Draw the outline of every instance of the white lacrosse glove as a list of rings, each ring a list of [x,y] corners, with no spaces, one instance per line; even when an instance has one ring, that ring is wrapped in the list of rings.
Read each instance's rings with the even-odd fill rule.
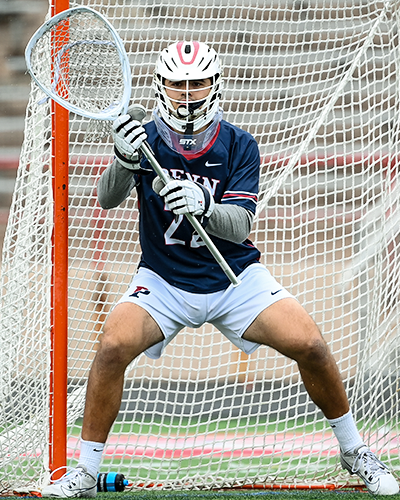
[[[150,173],[153,169],[143,169],[140,164],[141,156],[139,149],[140,145],[148,138],[145,130],[140,121],[134,120],[128,113],[120,116],[113,122],[112,129],[112,134],[114,142],[114,148],[115,154],[119,162],[126,168],[134,171],[138,173]]]
[[[153,181],[152,186],[154,191],[158,194],[163,197],[167,206],[175,215],[186,214],[188,213],[194,215],[209,218],[213,211],[215,206],[215,202],[211,191],[206,187],[198,183],[187,180],[171,180],[165,185],[158,176]]]

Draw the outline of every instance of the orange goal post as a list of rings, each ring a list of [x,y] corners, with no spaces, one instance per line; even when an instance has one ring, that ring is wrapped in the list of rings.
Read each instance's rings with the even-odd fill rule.
[[[83,4],[98,10],[114,25],[125,44],[132,68],[132,101],[146,106],[148,121],[155,103],[151,87],[154,64],[160,50],[177,40],[197,38],[216,48],[224,66],[223,118],[251,132],[258,142],[262,158],[259,204],[251,237],[273,275],[297,297],[317,322],[339,365],[357,424],[366,443],[386,462],[399,479],[400,271],[399,107],[400,101],[399,5],[397,1],[319,0],[162,0],[85,0]],[[103,211],[96,200],[96,187],[100,174],[113,159],[113,147],[108,126],[72,114],[50,102],[32,82],[26,114],[25,132],[4,245],[1,271],[0,340],[0,493],[38,491],[57,467],[77,464],[87,376],[107,314],[129,283],[139,260],[138,215],[135,192],[119,208]],[[128,367],[121,408],[106,445],[101,471],[122,472],[134,488],[202,489],[223,488],[341,488],[360,484],[340,468],[337,443],[321,412],[309,400],[294,362],[263,346],[250,356],[243,355],[209,324],[196,330],[185,330],[169,345],[160,361],[141,356]],[[49,4],[49,16],[79,3],[58,0]]]

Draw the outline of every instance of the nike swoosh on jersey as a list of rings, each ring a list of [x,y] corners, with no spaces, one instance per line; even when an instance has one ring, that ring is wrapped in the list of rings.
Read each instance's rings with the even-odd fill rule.
[[[206,160],[205,166],[208,167],[219,166],[223,164],[221,163],[210,163],[207,161]]]

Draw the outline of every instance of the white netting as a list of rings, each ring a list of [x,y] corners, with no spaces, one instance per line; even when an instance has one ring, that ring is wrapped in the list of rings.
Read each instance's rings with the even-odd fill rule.
[[[156,56],[162,48],[179,39],[197,37],[216,48],[224,64],[225,88],[223,104],[226,119],[254,134],[263,154],[261,199],[252,237],[272,273],[299,298],[320,326],[338,362],[359,427],[366,442],[399,475],[399,300],[399,188],[398,184],[399,94],[398,3],[354,0],[306,1],[223,0],[216,5],[212,0],[113,1],[99,0],[87,3],[102,12],[118,30],[129,53],[133,75],[133,101],[152,109],[151,75]],[[137,485],[161,485],[165,488],[207,488],[266,483],[346,484],[351,478],[339,469],[337,445],[320,412],[310,403],[293,362],[262,346],[248,359],[208,325],[197,331],[182,332],[156,363],[141,356],[128,371],[120,415],[110,435],[101,469],[122,472]],[[0,491],[25,486],[38,487],[46,473],[49,304],[52,209],[49,163],[50,131],[49,106],[33,86],[27,114],[26,134],[3,255],[0,354],[0,461]],[[110,139],[95,140],[90,122],[72,115],[70,127],[69,394],[68,464],[76,464],[86,378],[104,317],[129,282],[139,257],[136,202],[134,195],[116,210],[103,211],[96,202],[95,187],[101,171],[113,157]]]

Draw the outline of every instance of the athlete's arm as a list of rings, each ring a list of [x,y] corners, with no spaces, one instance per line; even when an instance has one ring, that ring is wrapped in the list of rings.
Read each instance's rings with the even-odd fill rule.
[[[97,185],[97,194],[99,203],[103,209],[108,209],[119,206],[130,194],[132,190],[136,185],[135,172],[126,168],[116,159],[108,166],[101,176]]]
[[[258,146],[255,140],[248,134],[241,134],[238,141],[234,142],[234,160],[232,160],[232,168],[220,203],[216,204],[214,210],[209,219],[205,229],[209,234],[235,243],[242,243],[247,239],[251,231],[252,226],[257,203],[260,169],[260,158]]]
[[[214,236],[236,243],[241,243],[247,239],[250,233],[254,216],[252,212],[241,206],[232,204],[216,204],[213,212],[210,217],[206,228],[206,232]]]
[[[97,186],[99,204],[104,208],[107,209],[116,207],[128,197],[136,182],[135,174],[145,175],[153,171],[151,168],[143,168],[141,164],[141,154],[139,150],[140,146],[147,137],[146,131],[140,122],[135,120],[128,113],[120,116],[113,122],[112,129],[112,135],[114,143],[115,160],[106,170],[102,175]]]

